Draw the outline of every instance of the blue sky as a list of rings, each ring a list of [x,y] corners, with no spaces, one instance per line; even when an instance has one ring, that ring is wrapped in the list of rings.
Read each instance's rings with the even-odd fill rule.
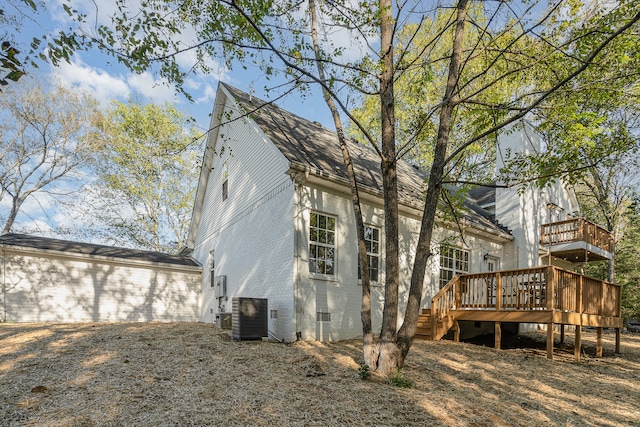
[[[209,123],[209,115],[212,109],[218,82],[222,81],[248,92],[252,90],[257,96],[265,99],[269,97],[263,91],[264,86],[277,84],[277,81],[267,81],[260,71],[255,69],[242,70],[239,66],[231,70],[222,65],[215,67],[219,72],[211,75],[191,75],[184,86],[193,98],[193,102],[178,94],[174,88],[150,73],[135,74],[106,54],[98,50],[77,52],[69,63],[63,63],[57,68],[43,62],[39,70],[27,69],[28,73],[38,78],[59,79],[65,86],[78,88],[89,91],[105,106],[113,99],[124,100],[131,96],[139,97],[143,102],[158,103],[171,102],[180,110],[196,119],[199,127],[206,129]],[[25,22],[17,35],[18,41],[25,43],[24,52],[33,37],[39,37],[43,34],[69,28],[71,24],[60,0],[46,1],[46,9],[39,12],[34,18],[34,22]],[[332,129],[332,122],[326,106],[322,101],[319,90],[315,92],[318,96],[301,100],[298,94],[291,94],[278,103],[283,107],[311,120],[319,121]],[[115,8],[113,0],[96,2],[100,5],[98,14],[94,3],[86,0],[73,0],[73,6],[88,14],[87,22],[110,23],[110,16]],[[186,55],[185,64],[191,59]]]
[[[218,82],[223,81],[247,92],[253,91],[257,97],[268,98],[262,87],[278,83],[266,80],[259,70],[228,69],[223,66],[216,67],[217,73],[210,75],[192,75],[184,85],[193,98],[193,103],[177,93],[174,88],[150,73],[135,74],[104,53],[95,50],[77,52],[71,59],[70,63],[63,63],[57,68],[41,61],[38,69],[26,68],[28,75],[37,79],[58,80],[63,86],[88,91],[105,107],[113,100],[125,101],[130,97],[136,97],[144,102],[161,104],[167,102],[173,103],[179,110],[195,119],[198,127],[204,131],[208,128]],[[79,219],[60,210],[56,197],[44,192],[28,198],[18,216],[14,230],[20,230],[27,226],[27,231],[42,235],[57,236],[53,229],[56,225],[76,227]],[[59,0],[46,1],[46,8],[24,20],[15,36],[18,49],[26,53],[33,37],[41,38],[43,34],[54,34],[60,29],[68,29],[72,25]],[[280,106],[308,119],[321,122],[328,128],[333,128],[333,122],[317,88],[314,96],[301,100],[299,95],[295,93],[278,102]],[[109,16],[114,8],[114,0],[94,2],[83,0],[73,0],[75,8],[88,13],[88,22],[110,23]],[[0,214],[7,209],[8,198],[0,202]],[[11,14],[9,3],[1,7]],[[100,10],[97,16],[95,4],[99,4]]]

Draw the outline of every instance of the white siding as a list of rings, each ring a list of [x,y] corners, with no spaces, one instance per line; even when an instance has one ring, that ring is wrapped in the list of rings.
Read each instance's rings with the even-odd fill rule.
[[[353,210],[349,196],[325,186],[308,184],[299,186],[299,198],[302,208],[296,223],[299,251],[296,299],[299,310],[299,329],[303,339],[312,339],[325,341],[351,339],[361,336],[362,328],[360,313],[362,290],[357,277],[357,240]],[[311,212],[323,213],[337,217],[336,234],[336,273],[334,277],[323,278],[308,272],[309,222]],[[420,223],[417,218],[401,215],[399,220],[400,280],[399,296],[400,300],[398,326],[400,326],[407,298]],[[434,234],[434,249],[438,248],[440,242],[446,238],[450,244],[466,248],[471,251],[470,272],[486,271],[486,263],[483,258],[487,253],[497,257],[503,257],[502,245],[472,234],[465,235],[464,244],[458,234],[450,230],[437,229]],[[363,205],[364,223],[381,229],[380,282],[372,285],[372,319],[374,332],[380,330],[384,300],[384,228],[382,207]],[[439,259],[437,255],[432,257],[427,268],[422,306],[430,306],[431,297],[439,290]],[[331,321],[318,321],[317,312],[330,313]]]
[[[299,199],[302,209],[297,217],[296,225],[299,256],[297,268],[298,273],[296,298],[299,318],[298,329],[303,339],[312,340],[331,341],[355,338],[362,335],[362,326],[360,314],[362,290],[357,277],[357,240],[353,210],[350,199],[325,187],[311,187],[307,185],[300,185]],[[309,221],[311,211],[336,216],[336,257],[335,276],[329,279],[309,273]],[[373,331],[379,330],[381,323],[383,301],[384,259],[381,252],[381,283],[371,286]],[[382,229],[382,211],[378,208],[363,206],[366,224]],[[318,321],[317,312],[330,314],[330,321]],[[385,240],[381,234],[381,248]]]
[[[542,189],[518,187],[496,189],[496,201],[495,214],[498,221],[512,231],[515,241],[512,251],[509,255],[510,261],[504,268],[524,268],[535,267],[547,261],[540,259],[540,249],[541,225],[546,223],[560,221],[575,213],[578,209],[570,192],[561,181],[557,181]],[[498,140],[499,154],[497,164],[498,171],[506,163],[517,154],[532,154],[543,151],[543,142],[540,136],[533,131],[528,124],[513,126],[512,132],[501,135]]]
[[[43,253],[13,253],[5,248],[2,256],[4,307],[4,321],[26,322],[61,321],[65,322],[86,321],[198,321],[201,273],[198,268],[147,266],[100,259],[83,259]]]
[[[277,309],[277,319],[269,319],[269,330],[273,336],[290,341],[295,339],[293,304],[293,267],[294,247],[293,224],[293,204],[294,186],[287,172],[288,164],[284,157],[252,122],[241,119],[221,127],[215,146],[217,153],[213,163],[202,210],[202,216],[195,243],[194,256],[204,267],[202,284],[203,294],[201,321],[213,322],[218,312],[231,312],[231,297],[245,297],[268,298],[269,311]],[[225,275],[227,283],[227,299],[216,300],[210,285],[210,254],[212,250],[215,263],[215,275]],[[228,169],[228,198],[222,201],[222,166],[226,161]],[[232,110],[233,104],[227,104],[226,109]]]

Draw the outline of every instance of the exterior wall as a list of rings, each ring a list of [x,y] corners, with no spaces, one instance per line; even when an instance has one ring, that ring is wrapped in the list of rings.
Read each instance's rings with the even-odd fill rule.
[[[358,251],[353,210],[349,196],[326,185],[307,183],[297,187],[299,210],[296,215],[296,239],[299,255],[296,268],[296,304],[298,308],[298,329],[303,339],[327,341],[350,339],[362,336],[362,328],[360,315],[362,290],[358,278]],[[438,249],[441,242],[470,250],[470,272],[486,272],[487,266],[484,256],[488,254],[500,259],[503,255],[502,244],[467,232],[463,241],[458,232],[439,228],[434,233],[434,255],[427,268],[422,306],[430,307],[432,296],[439,291],[439,264]],[[336,217],[336,274],[331,277],[309,273],[309,224],[311,211]],[[400,216],[399,233],[400,258],[399,323],[400,327],[407,297],[420,223],[417,217],[406,214]],[[381,230],[380,248],[380,281],[371,286],[373,332],[380,331],[384,299],[384,246],[383,211],[381,206],[373,204],[364,204],[363,209],[365,224]],[[330,313],[330,322],[317,319],[319,313]]]
[[[571,215],[575,216],[579,209],[574,196],[560,180],[541,189],[533,188],[522,189],[517,187],[507,189],[501,188],[496,189],[496,219],[511,230],[515,239],[507,253],[508,264],[506,269],[526,268],[549,264],[547,249],[540,245],[541,226],[547,223],[565,220]],[[497,160],[497,166],[498,170],[513,156],[519,153],[532,154],[543,151],[543,142],[540,136],[534,132],[527,123],[513,127],[510,133],[500,135],[498,142],[499,154]],[[540,329],[542,325],[530,324],[519,324],[519,332],[528,332]],[[551,263],[570,270],[574,268],[572,264],[558,260],[552,258]]]
[[[31,251],[19,252],[4,248],[2,258],[3,320],[13,322],[140,321],[197,321],[199,317],[200,287],[200,268],[187,267],[133,264],[114,260],[83,258]]]
[[[353,211],[350,199],[343,194],[329,188],[304,185],[298,186],[298,211],[296,217],[296,240],[298,248],[296,287],[296,305],[298,312],[298,331],[305,340],[331,341],[349,339],[362,336],[362,325],[360,316],[362,291],[358,278],[357,241]],[[309,273],[309,233],[310,215],[311,211],[336,217],[336,263],[334,276],[325,276]],[[381,253],[380,263],[381,281],[371,285],[371,298],[373,330],[380,330],[384,292],[383,284],[384,259]],[[363,205],[364,220],[367,225],[382,229],[382,209]],[[317,318],[317,312],[330,313],[330,321],[322,321]],[[384,239],[381,232],[380,246],[384,248]]]
[[[287,173],[288,163],[282,155],[254,124],[240,119],[223,126],[218,132],[218,139],[214,145],[216,153],[207,185],[207,191],[202,209],[202,218],[197,232],[193,255],[203,266],[201,321],[214,322],[219,312],[231,312],[231,297],[267,298],[270,313],[278,317],[269,319],[269,330],[272,337],[291,341],[295,339],[293,304],[293,261],[294,257],[293,214],[294,185]],[[226,297],[218,298],[211,285],[211,260],[215,262],[215,276],[226,276],[227,292]],[[228,199],[222,200],[223,171],[225,162],[228,173]],[[225,109],[230,111],[235,107],[228,102]]]
[[[502,267],[506,269],[528,268],[547,263],[544,253],[544,248],[540,248],[541,225],[546,223],[564,220],[570,215],[575,215],[578,209],[575,199],[562,182],[558,181],[542,189],[517,187],[496,189],[496,204],[495,213],[497,221],[511,230],[515,239],[513,247],[508,255],[508,262]],[[500,135],[498,140],[499,154],[497,158],[497,167],[499,171],[511,158],[520,153],[527,155],[543,151],[543,142],[540,136],[534,132],[528,124],[524,123],[511,127],[510,132]]]

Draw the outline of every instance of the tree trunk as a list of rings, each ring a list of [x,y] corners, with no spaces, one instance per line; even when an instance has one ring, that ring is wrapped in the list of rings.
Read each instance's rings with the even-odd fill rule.
[[[362,302],[361,309],[361,316],[363,336],[363,358],[366,365],[376,368],[378,359],[378,352],[372,330],[370,283],[370,276],[364,230],[364,224],[360,202],[358,187],[352,160],[347,146],[340,115],[331,95],[327,88],[323,87],[324,99],[332,114],[344,161],[349,181],[355,218],[358,241],[358,247],[361,270]],[[311,31],[318,74],[321,81],[326,82],[324,67],[321,56],[317,32],[317,23],[315,1],[309,0],[309,10],[311,17]]]
[[[2,235],[10,233],[21,206],[25,199],[23,198],[12,196],[12,206],[9,214],[6,221],[3,229],[1,233]]]
[[[458,102],[457,85],[461,70],[461,61],[463,46],[463,40],[468,0],[460,0],[457,6],[457,17],[452,54],[450,60],[449,73],[441,110],[436,145],[434,149],[434,159],[431,167],[426,198],[422,216],[421,226],[412,273],[410,290],[403,324],[398,334],[398,345],[401,350],[401,365],[409,350],[415,335],[423,291],[426,266],[431,253],[430,249],[437,208],[442,185],[446,155],[450,137],[453,111]]]
[[[400,354],[396,346],[397,329],[399,273],[398,216],[398,200],[395,143],[395,119],[393,37],[394,24],[392,2],[388,0],[380,0],[380,17],[382,70],[380,77],[382,156],[381,167],[383,183],[383,188],[385,224],[385,303],[383,313],[382,327],[379,345],[379,358],[376,370],[385,375],[390,374],[401,366]]]

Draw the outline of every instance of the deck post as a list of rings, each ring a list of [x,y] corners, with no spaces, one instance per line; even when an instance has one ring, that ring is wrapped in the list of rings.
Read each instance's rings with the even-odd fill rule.
[[[560,349],[564,349],[565,339],[565,326],[566,325],[562,324],[560,326]]]
[[[603,333],[603,328],[598,326],[597,330],[596,349],[596,357],[602,357],[603,353],[602,337]]]
[[[554,336],[554,324],[552,321],[551,323],[547,323],[547,358],[551,360],[553,360],[553,356]]]
[[[616,354],[620,354],[621,353],[620,348],[621,328],[615,328],[615,335],[616,333],[615,340],[615,352]]]
[[[547,309],[551,311],[554,310],[555,290],[555,271],[553,266],[548,266],[547,269],[546,292],[545,291],[546,303]]]
[[[454,342],[459,342],[460,340],[460,328],[459,323],[458,321],[454,319],[454,326],[453,324],[454,332]]]
[[[496,289],[496,293],[495,310],[498,311],[502,310],[503,289],[502,288],[502,279],[501,275],[496,273],[495,275]]]
[[[583,310],[582,299],[583,277],[584,276],[580,275],[578,277],[578,282],[576,292],[576,311],[578,314],[582,314]]]
[[[575,333],[574,346],[574,358],[576,362],[580,362],[581,354],[581,336],[582,326],[580,325],[576,325]]]
[[[501,322],[497,321],[495,323],[495,348],[497,349],[501,349]]]

